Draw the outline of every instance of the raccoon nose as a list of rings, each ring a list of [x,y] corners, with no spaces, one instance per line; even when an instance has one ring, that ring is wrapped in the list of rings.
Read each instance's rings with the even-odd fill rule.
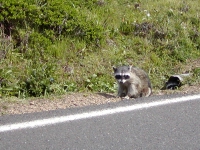
[[[118,82],[123,83],[127,82],[125,81],[127,80],[122,79]]]

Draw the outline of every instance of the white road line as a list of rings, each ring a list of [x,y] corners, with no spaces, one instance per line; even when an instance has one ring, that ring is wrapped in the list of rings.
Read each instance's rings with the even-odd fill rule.
[[[154,107],[158,106],[167,105],[171,104],[178,103],[195,100],[200,99],[200,93],[199,95],[195,95],[191,96],[180,97],[168,99],[160,99],[162,100],[146,103],[144,103],[127,106],[119,107],[108,109],[99,110],[95,111],[88,112],[76,114],[65,116],[56,117],[45,119],[36,120],[27,122],[16,123],[12,124],[4,125],[0,126],[0,132],[4,132],[22,129],[31,128],[35,128],[50,125],[66,122],[83,119],[91,118],[95,117],[104,116],[112,114],[116,114],[118,113],[125,112],[142,109]]]

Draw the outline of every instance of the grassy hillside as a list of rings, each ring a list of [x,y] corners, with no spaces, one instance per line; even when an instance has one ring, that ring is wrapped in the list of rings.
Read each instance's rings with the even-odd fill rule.
[[[195,0],[188,1],[178,0],[94,0],[87,1],[85,0],[59,0],[51,1],[39,0],[35,1],[29,0],[3,0],[0,4],[0,91],[1,96],[33,97],[55,94],[63,94],[67,92],[92,91],[93,92],[114,92],[116,88],[115,80],[112,75],[112,66],[116,65],[128,64],[143,68],[149,75],[154,89],[158,89],[162,88],[169,75],[173,74],[182,73],[183,68],[188,60],[198,59],[200,56],[200,8],[198,7],[199,1]],[[189,71],[194,73],[193,79],[188,82],[193,83],[199,82],[200,69],[197,68]]]

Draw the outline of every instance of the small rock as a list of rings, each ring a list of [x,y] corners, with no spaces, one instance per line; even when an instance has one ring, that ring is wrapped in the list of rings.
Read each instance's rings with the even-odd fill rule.
[[[35,102],[30,102],[30,105],[35,105]]]

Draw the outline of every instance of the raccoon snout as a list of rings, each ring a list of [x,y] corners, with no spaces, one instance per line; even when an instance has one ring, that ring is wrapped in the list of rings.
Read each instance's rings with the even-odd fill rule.
[[[122,79],[123,80],[118,80],[119,83],[122,84],[126,82],[126,80]]]

